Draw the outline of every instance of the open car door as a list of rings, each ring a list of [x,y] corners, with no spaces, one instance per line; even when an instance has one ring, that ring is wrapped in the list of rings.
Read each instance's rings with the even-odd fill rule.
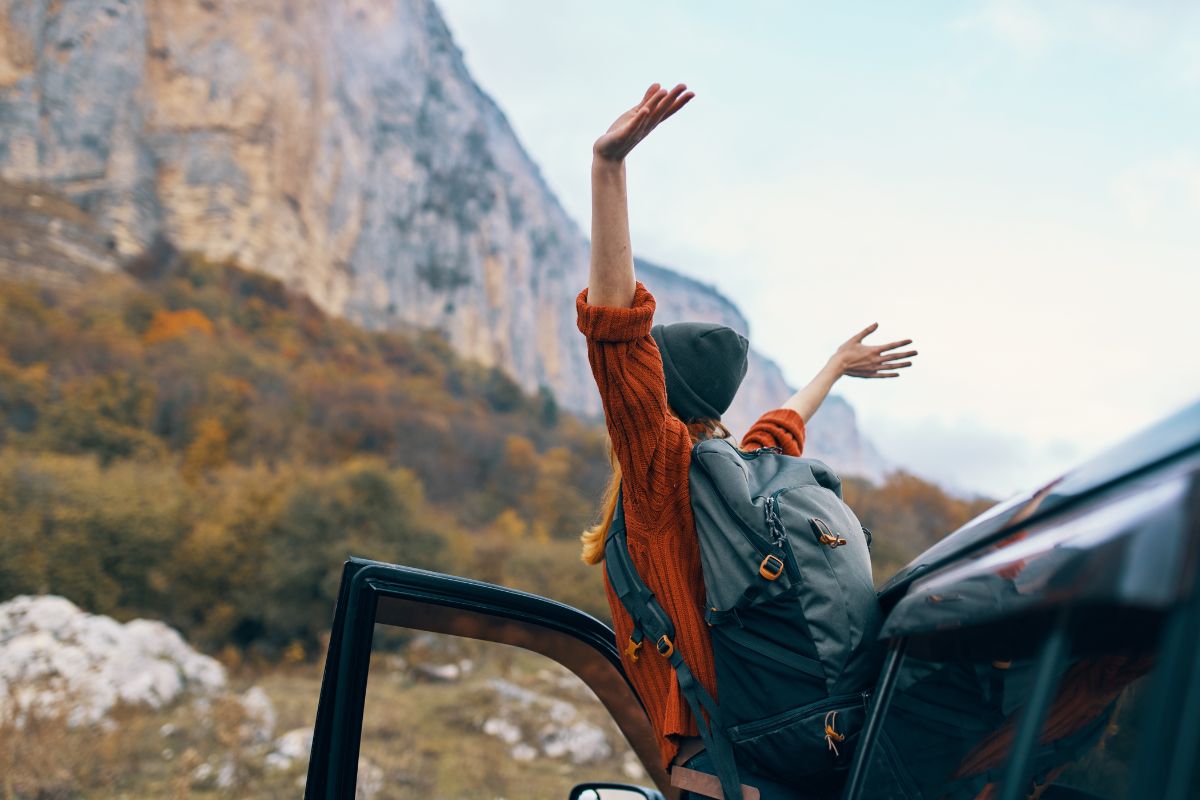
[[[355,797],[360,745],[372,645],[377,624],[511,645],[545,655],[578,676],[601,702],[656,785],[670,796],[667,774],[660,768],[656,740],[648,719],[621,668],[611,629],[596,619],[576,609],[536,595],[463,578],[354,558],[345,563],[331,634],[315,726],[305,793],[307,800]],[[655,791],[629,789],[635,793],[597,792],[594,796],[658,797]]]

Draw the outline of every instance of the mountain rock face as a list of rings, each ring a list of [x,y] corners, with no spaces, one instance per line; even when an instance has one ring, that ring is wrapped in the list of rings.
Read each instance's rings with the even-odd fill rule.
[[[547,385],[569,409],[595,414],[598,402],[574,319],[573,297],[586,281],[587,241],[550,191],[496,104],[475,85],[436,7],[428,0],[24,0],[0,3],[0,180],[49,186],[72,200],[111,238],[92,264],[101,267],[140,252],[160,234],[184,249],[266,272],[309,294],[322,308],[372,327],[439,328],[462,353],[508,371],[528,390]],[[731,304],[710,288],[661,268],[645,274],[660,303],[662,321],[687,318],[745,321]],[[788,392],[778,368],[755,353],[748,382],[730,421],[741,427],[756,410],[777,404]],[[855,428],[823,432],[834,424],[853,424],[852,413],[816,420],[812,443],[860,440]],[[844,470],[850,462],[831,451],[821,453]],[[880,472],[878,458],[858,471]]]

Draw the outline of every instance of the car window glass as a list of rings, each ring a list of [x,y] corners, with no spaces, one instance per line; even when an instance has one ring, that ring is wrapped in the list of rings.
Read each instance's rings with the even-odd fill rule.
[[[578,677],[550,659],[517,647],[377,624],[366,695],[359,765],[359,790],[372,798],[448,797],[467,798],[567,797],[573,785],[590,781],[610,781],[652,785],[643,768],[599,700]]]
[[[863,797],[891,797],[882,787],[904,787],[904,793],[895,796],[934,796],[951,798],[989,796],[1005,773],[1019,717],[1032,693],[1037,664],[1036,657],[1015,658],[937,657],[910,655],[902,662],[891,702],[868,766]],[[1069,785],[1104,798],[1125,797],[1137,741],[1137,728],[1148,676],[1154,665],[1151,652],[1071,655],[1062,666],[1062,678],[1033,755],[1034,782]]]
[[[1115,675],[1118,685],[1107,688],[1107,694],[1113,698],[1100,716],[1101,723],[1082,747],[1083,752],[1052,781],[1057,785],[1068,786],[1101,798],[1122,798],[1138,795],[1132,790],[1131,779],[1139,743],[1144,733],[1153,674],[1138,677],[1119,689],[1119,683],[1125,676]],[[1049,719],[1043,733],[1054,727],[1054,719]],[[1103,679],[1103,675],[1098,673],[1092,677]]]

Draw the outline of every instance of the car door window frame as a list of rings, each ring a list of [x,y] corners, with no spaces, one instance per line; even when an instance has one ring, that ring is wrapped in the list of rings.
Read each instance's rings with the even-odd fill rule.
[[[478,581],[352,557],[344,566],[321,688],[305,793],[305,799],[354,797],[368,675],[376,623],[503,643],[544,654],[576,674],[597,696],[647,770],[651,780],[664,792],[670,792],[668,774],[660,767],[657,741],[644,709],[622,669],[611,628],[577,609],[542,597]]]

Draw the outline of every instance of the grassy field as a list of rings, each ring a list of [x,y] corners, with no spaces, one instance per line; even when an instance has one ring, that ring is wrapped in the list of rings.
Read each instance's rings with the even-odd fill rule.
[[[502,646],[434,637],[421,637],[393,651],[375,653],[369,682],[360,761],[360,797],[388,800],[395,798],[565,798],[573,784],[586,780],[642,780],[622,737],[588,689],[568,672],[540,656]],[[321,665],[305,664],[267,670],[235,669],[227,696],[186,701],[158,711],[123,707],[102,728],[70,728],[60,717],[46,716],[20,730],[0,727],[0,787],[5,798],[244,798],[248,800],[301,796],[307,765],[306,755],[283,769],[269,763],[281,734],[313,725],[321,677]],[[266,737],[238,698],[253,685],[269,696],[275,717],[272,735]],[[459,675],[451,679],[434,677],[452,667]],[[562,734],[587,733],[582,743]]]

